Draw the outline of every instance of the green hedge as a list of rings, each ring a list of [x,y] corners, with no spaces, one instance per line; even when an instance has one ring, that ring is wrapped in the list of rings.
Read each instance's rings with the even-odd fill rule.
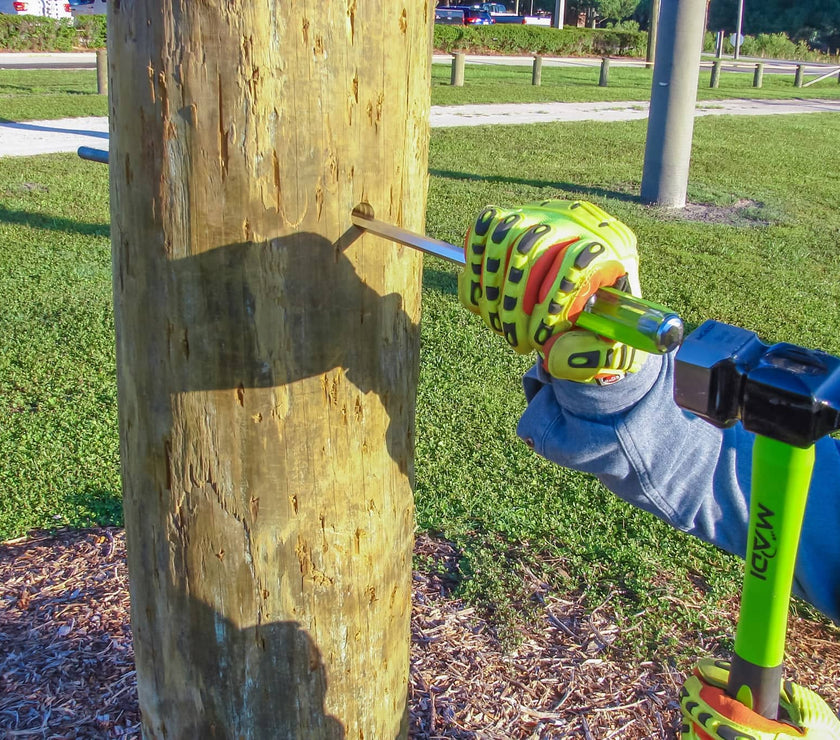
[[[521,54],[541,54],[561,56],[645,56],[648,35],[644,32],[609,29],[565,28],[561,30],[543,26],[502,24],[495,26],[463,27],[436,25],[434,29],[434,45],[436,50],[449,52],[457,50],[478,53]],[[0,15],[0,49],[19,51],[67,51],[105,47],[106,16],[83,16],[72,21],[28,16],[14,16]]]
[[[557,56],[623,56],[644,57],[647,49],[647,33],[614,29],[594,29],[571,27],[562,29],[533,25],[500,24],[493,26],[460,26],[434,25],[434,49],[445,52],[460,51],[472,53],[526,54],[541,54]]]
[[[445,52],[462,51],[474,53],[521,54],[540,54],[560,56],[622,56],[645,57],[647,44],[647,32],[616,29],[595,29],[568,27],[561,30],[543,26],[503,24],[494,26],[471,27],[434,25],[434,49]],[[67,51],[102,48],[106,45],[106,15],[81,16],[74,21],[28,16],[0,15],[0,49],[14,51]],[[827,56],[816,52],[803,42],[793,42],[785,34],[761,34],[746,37],[742,49],[743,55],[807,61],[828,60]],[[704,51],[715,51],[715,34],[706,32]],[[730,54],[732,50],[727,37],[725,51]]]
[[[784,32],[774,34],[760,34],[753,36],[746,35],[740,49],[742,56],[801,61],[835,61],[835,59],[812,48],[804,41],[793,42]],[[704,40],[704,52],[716,52],[716,33],[706,32]],[[723,52],[727,54],[733,54],[734,48],[727,33],[725,40]]]
[[[102,15],[80,17],[76,19],[55,19],[44,17],[0,15],[0,49],[11,51],[68,51],[105,47],[106,29],[106,16]]]

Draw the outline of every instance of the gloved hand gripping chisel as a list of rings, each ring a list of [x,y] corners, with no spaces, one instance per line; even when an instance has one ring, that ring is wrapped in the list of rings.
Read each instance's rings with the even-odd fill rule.
[[[576,326],[643,351],[661,354],[675,350],[683,338],[683,322],[677,314],[658,304],[634,296],[611,287],[603,287],[593,295],[576,321]],[[370,233],[419,250],[462,266],[466,265],[464,249],[449,243],[409,231],[374,218],[372,209],[365,203],[353,209],[352,220],[355,226]]]
[[[678,315],[659,305],[611,288],[602,288],[590,300],[577,321],[578,326],[600,335],[643,351],[660,354],[674,350],[682,339],[684,326]],[[372,206],[362,202],[352,212],[351,217],[355,226],[376,235],[450,261],[463,266],[465,262],[463,250],[451,244],[409,231],[374,218]],[[80,146],[77,153],[81,158],[101,163],[109,163],[109,151]]]

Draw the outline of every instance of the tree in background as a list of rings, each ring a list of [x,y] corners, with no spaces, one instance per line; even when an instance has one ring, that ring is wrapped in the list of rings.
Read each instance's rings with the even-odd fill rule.
[[[591,27],[611,21],[618,22],[628,19],[633,18],[639,6],[650,0],[567,0],[567,12],[586,15],[586,26]]]
[[[834,49],[840,46],[840,0],[763,0],[759,2],[752,0],[747,0],[744,8],[743,33],[751,35],[766,33],[784,33],[794,40],[803,40],[817,46]],[[711,0],[708,29],[719,29],[734,30],[740,0]]]

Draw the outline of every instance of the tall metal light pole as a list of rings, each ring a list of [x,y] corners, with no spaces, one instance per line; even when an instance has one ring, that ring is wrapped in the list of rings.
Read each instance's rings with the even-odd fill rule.
[[[555,7],[552,25],[556,28],[561,29],[564,27],[565,5],[565,0],[555,0]]]
[[[700,58],[704,30],[705,0],[662,0],[660,13],[643,174],[641,186],[641,197],[644,202],[678,208],[685,207]]]
[[[737,60],[740,56],[740,50],[742,39],[742,30],[744,6],[744,0],[740,0],[738,9],[736,37],[735,44],[734,58]]]

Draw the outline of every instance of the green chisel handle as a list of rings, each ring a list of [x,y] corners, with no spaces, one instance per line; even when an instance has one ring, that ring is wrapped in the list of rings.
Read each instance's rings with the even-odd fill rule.
[[[683,322],[676,313],[661,305],[642,299],[612,288],[601,288],[589,301],[577,320],[576,325],[613,340],[650,353],[664,354],[677,348],[683,339]],[[352,220],[355,226],[373,234],[464,266],[465,262],[463,249],[449,243],[409,231],[372,217],[364,207],[357,207],[352,213]]]

